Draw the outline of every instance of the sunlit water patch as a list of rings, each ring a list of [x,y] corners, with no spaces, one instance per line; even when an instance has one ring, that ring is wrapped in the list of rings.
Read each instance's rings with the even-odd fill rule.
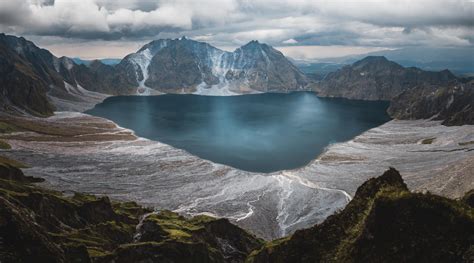
[[[133,96],[110,97],[87,113],[109,119],[121,126],[131,129],[139,136],[169,144],[211,161],[228,165],[239,169],[258,172],[270,172],[301,167],[317,157],[329,144],[348,140],[369,129],[381,125],[390,119],[386,112],[388,103],[384,102],[353,101],[342,99],[330,99],[318,98],[314,93],[300,92],[287,94],[264,94],[223,97],[189,95]]]

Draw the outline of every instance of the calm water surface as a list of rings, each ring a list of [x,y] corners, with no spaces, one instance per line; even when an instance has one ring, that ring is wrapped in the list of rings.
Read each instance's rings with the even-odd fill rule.
[[[342,99],[329,99],[319,98],[309,91],[286,94],[266,94],[220,97],[189,95],[133,96],[110,97],[87,113],[109,119],[121,126],[131,129],[139,136],[158,141],[183,149],[202,158],[248,171],[267,172],[301,167],[317,157],[329,144],[349,140],[367,130],[380,125],[390,120],[386,112],[389,103],[383,102],[353,101]]]

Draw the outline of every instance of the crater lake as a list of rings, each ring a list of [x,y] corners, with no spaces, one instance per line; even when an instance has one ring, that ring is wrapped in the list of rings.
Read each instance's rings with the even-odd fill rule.
[[[258,172],[270,172],[301,167],[313,160],[330,144],[349,140],[369,129],[376,127],[390,120],[386,110],[389,102],[358,101],[345,99],[321,98],[310,92],[297,92],[287,94],[271,93],[235,96],[210,96],[188,95],[130,96],[110,97],[85,113],[111,120],[123,127],[133,130],[137,136],[165,143],[205,159],[247,171]]]

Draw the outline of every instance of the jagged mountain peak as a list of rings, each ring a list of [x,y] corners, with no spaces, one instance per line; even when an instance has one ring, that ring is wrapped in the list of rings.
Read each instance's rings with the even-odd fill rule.
[[[129,75],[135,75],[139,90],[144,91],[158,90],[168,92],[188,92],[194,90],[199,93],[228,95],[246,92],[269,91],[285,91],[302,89],[307,83],[304,75],[286,59],[283,54],[270,46],[254,40],[232,52],[225,51],[206,43],[182,37],[175,39],[163,39],[155,40],[145,45],[136,53],[130,54],[121,62],[122,66],[134,70]]]
[[[246,44],[242,46],[242,48],[246,47],[257,46],[264,45],[262,44],[257,40],[252,40],[250,41]]]
[[[237,49],[248,50],[254,49],[263,50],[268,50],[273,49],[272,47],[264,43],[261,43],[257,40],[253,40],[244,45]]]

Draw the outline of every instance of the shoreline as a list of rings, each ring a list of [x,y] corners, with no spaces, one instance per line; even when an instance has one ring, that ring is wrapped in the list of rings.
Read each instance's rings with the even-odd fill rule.
[[[386,169],[389,163],[386,159],[379,165],[373,165],[374,161],[367,160],[381,154],[377,146],[397,146],[397,138],[385,138],[389,131],[409,127],[421,129],[405,138],[410,146],[424,146],[423,150],[453,150],[456,143],[443,141],[448,133],[464,134],[465,139],[474,141],[473,126],[446,127],[431,121],[392,121],[370,130],[347,142],[332,144],[317,158],[304,167],[266,174],[247,172],[201,159],[186,152],[161,143],[136,136],[133,131],[120,127],[111,121],[81,113],[59,113],[46,120],[88,129],[90,124],[103,127],[94,129],[108,132],[106,136],[74,135],[72,141],[60,141],[43,134],[18,134],[16,138],[5,139],[12,145],[12,150],[0,152],[8,157],[15,158],[33,166],[25,170],[25,174],[46,178],[45,186],[66,191],[76,191],[110,196],[119,200],[129,200],[158,209],[171,209],[188,215],[207,214],[229,218],[234,223],[266,239],[274,239],[290,234],[296,230],[314,225],[345,206],[359,185],[368,178],[377,176],[380,169]],[[474,159],[474,144],[467,146],[469,150],[463,159],[462,152],[427,152],[430,156],[411,162],[420,165],[434,156],[449,155],[451,159],[450,165],[445,167],[428,163],[433,170],[422,172],[400,167],[411,190],[418,191],[426,190],[452,197],[457,197],[462,188],[457,187],[457,192],[446,192],[447,184],[443,188],[440,180],[422,179],[436,171],[442,171],[458,165],[457,173],[448,174],[452,185],[462,178],[474,183],[474,174],[468,172]],[[428,136],[437,135],[440,141],[427,145],[418,144],[424,135],[422,131],[424,126],[429,129]],[[365,151],[366,157],[359,157]],[[96,136],[100,140],[90,140]],[[261,229],[263,225],[269,227]]]

